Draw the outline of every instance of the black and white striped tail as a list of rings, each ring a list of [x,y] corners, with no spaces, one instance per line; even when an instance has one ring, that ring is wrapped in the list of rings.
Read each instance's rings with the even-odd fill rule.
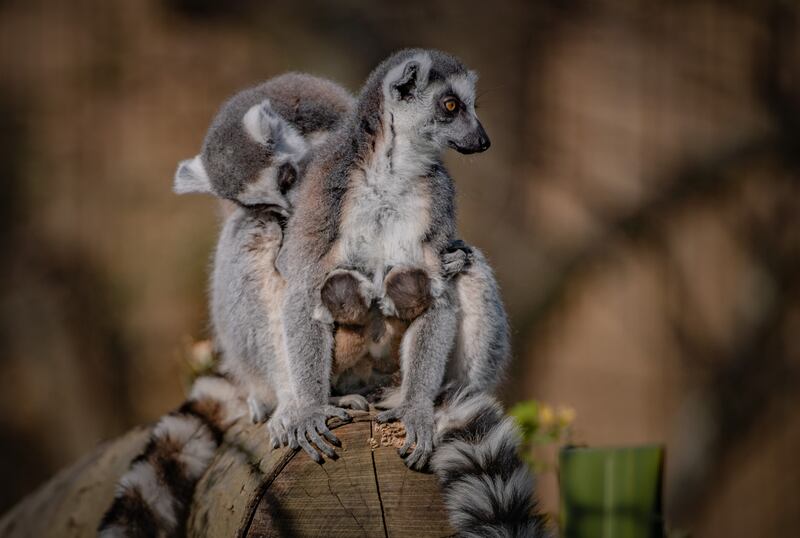
[[[520,439],[516,425],[511,417],[506,416],[500,404],[491,396],[480,394],[471,396],[456,396],[444,404],[437,413],[437,446],[432,457],[431,466],[440,481],[451,523],[461,537],[536,538],[549,536],[541,519],[533,514],[535,507],[533,478],[518,454]]]
[[[119,479],[113,503],[102,519],[97,535],[102,538],[174,537],[184,535],[189,508],[196,483],[208,468],[226,430],[245,410],[236,387],[224,377],[207,376],[196,379],[189,398],[178,410],[162,417],[156,425],[143,452],[133,460],[128,471]]]

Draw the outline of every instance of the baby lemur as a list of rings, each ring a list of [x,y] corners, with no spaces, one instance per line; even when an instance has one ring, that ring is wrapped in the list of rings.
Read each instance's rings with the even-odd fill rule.
[[[464,154],[487,150],[490,141],[475,113],[475,75],[454,57],[438,51],[405,50],[390,57],[371,73],[352,110],[326,142],[314,151],[302,182],[297,189],[294,212],[287,225],[285,242],[277,264],[287,283],[282,307],[290,390],[270,420],[271,431],[278,431],[291,447],[301,446],[313,454],[309,439],[327,454],[319,435],[333,439],[324,422],[341,411],[327,404],[334,343],[329,321],[342,313],[340,296],[359,296],[362,313],[376,303],[383,313],[411,322],[401,342],[402,384],[390,409],[377,416],[379,421],[402,420],[408,435],[401,451],[410,467],[424,467],[434,443],[434,401],[447,388],[469,394],[492,390],[508,361],[507,319],[489,266],[480,262],[450,285],[442,279],[441,254],[456,236],[454,186],[442,162],[442,153],[448,146]]]

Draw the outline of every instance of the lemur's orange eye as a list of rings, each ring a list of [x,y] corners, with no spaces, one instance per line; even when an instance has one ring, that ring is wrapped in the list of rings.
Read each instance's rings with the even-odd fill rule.
[[[449,98],[444,102],[444,106],[447,111],[449,112],[453,112],[458,108],[458,104],[456,100],[453,98]]]

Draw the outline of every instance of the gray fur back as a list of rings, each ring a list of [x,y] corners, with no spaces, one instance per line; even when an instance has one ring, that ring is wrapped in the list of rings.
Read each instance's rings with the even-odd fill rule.
[[[273,109],[305,138],[315,133],[332,131],[353,106],[353,98],[346,90],[331,81],[305,74],[289,73],[271,79],[262,84],[238,93],[223,104],[213,121],[204,140],[201,156],[204,165],[218,195],[233,200],[258,173],[270,165],[270,154],[263,146],[249,137],[242,124],[242,119],[249,109],[265,100],[269,100]]]

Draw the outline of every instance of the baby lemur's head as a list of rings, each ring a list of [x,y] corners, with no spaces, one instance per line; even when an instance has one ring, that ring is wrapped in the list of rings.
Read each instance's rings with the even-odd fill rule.
[[[475,108],[475,86],[478,74],[467,69],[459,59],[446,53],[434,50],[409,49],[397,53],[386,60],[372,75],[374,85],[380,80],[384,117],[388,114],[394,130],[399,133],[404,131],[421,145],[437,151],[449,147],[466,154],[485,151],[490,145],[490,140],[477,116]]]
[[[352,98],[347,91],[332,82],[308,75],[292,73],[274,78],[259,86],[241,92],[230,99],[223,105],[208,130],[200,154],[179,164],[174,180],[174,191],[179,194],[190,193],[209,193],[245,206],[270,206],[277,212],[287,215],[291,210],[289,191],[300,176],[310,155],[313,144],[317,143],[336,127],[341,119],[352,108]]]

